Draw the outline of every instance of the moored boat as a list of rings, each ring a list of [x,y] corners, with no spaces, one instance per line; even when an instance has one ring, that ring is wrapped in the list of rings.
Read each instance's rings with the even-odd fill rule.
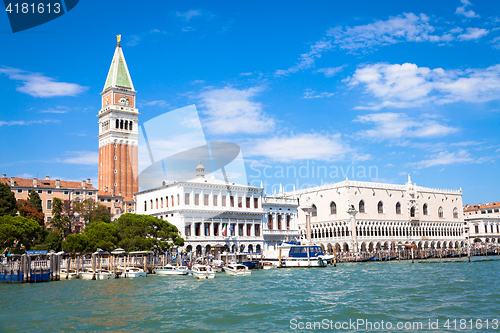
[[[77,270],[71,269],[68,272],[68,270],[64,268],[60,269],[60,278],[63,279],[74,279],[78,278],[78,275],[76,271]]]
[[[202,265],[196,264],[191,269],[192,274],[194,278],[201,279],[211,279],[215,278],[215,273],[211,267],[209,266]]]
[[[168,265],[155,269],[156,274],[159,275],[187,275],[189,271],[188,271],[187,267],[183,266],[177,266]]]
[[[225,268],[225,270],[226,274],[236,276],[252,275],[250,270],[246,265],[240,264],[228,264]]]
[[[277,264],[273,262],[269,261],[266,261],[262,263],[262,268],[266,270],[271,269],[277,268]]]

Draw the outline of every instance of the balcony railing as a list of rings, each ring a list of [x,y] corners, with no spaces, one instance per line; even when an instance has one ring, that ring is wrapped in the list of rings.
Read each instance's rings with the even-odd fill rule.
[[[281,198],[277,197],[265,197],[261,200],[263,200],[263,204],[269,203],[270,204],[294,204],[298,205],[297,199],[289,198],[284,198],[286,197]]]
[[[277,235],[275,236],[282,235],[293,236],[297,236],[301,233],[298,232],[300,231],[296,229],[294,230],[279,230],[263,229],[263,234],[266,235]]]

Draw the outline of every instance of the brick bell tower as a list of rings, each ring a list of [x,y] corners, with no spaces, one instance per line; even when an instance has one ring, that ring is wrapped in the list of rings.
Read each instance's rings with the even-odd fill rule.
[[[140,113],[136,108],[135,91],[120,43],[121,35],[117,35],[117,44],[102,94],[102,105],[98,115],[99,121],[99,164],[98,179],[99,189],[117,195],[133,198],[133,194],[138,192],[137,178],[138,168],[138,117]]]

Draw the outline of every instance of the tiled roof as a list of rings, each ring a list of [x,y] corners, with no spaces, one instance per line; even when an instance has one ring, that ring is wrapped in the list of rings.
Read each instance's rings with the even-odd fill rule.
[[[19,187],[28,187],[33,188],[34,183],[33,185],[34,179],[29,179],[17,177],[14,177],[14,186]],[[82,182],[72,181],[68,181],[60,180],[60,184],[59,188],[76,189],[83,189]],[[56,188],[56,180],[37,179],[37,188]],[[0,178],[0,183],[6,184],[10,186],[11,182],[11,177],[5,178]],[[92,185],[85,182],[85,190],[97,190]]]
[[[483,204],[469,205],[465,205],[464,207],[464,211],[472,211],[485,209],[496,208],[500,208],[500,202],[493,202],[491,203]]]
[[[123,201],[128,202],[134,202],[134,199],[130,197],[125,197],[124,196]]]

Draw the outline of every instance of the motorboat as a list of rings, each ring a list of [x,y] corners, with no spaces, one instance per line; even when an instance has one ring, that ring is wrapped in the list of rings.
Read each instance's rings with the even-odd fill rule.
[[[164,266],[156,269],[155,270],[156,274],[159,275],[187,275],[189,271],[188,270],[186,266],[173,266],[168,264]]]
[[[262,268],[266,270],[277,268],[277,264],[274,262],[268,261],[266,261],[262,263]]]
[[[78,278],[78,274],[77,274],[76,270],[72,269],[68,270],[64,268],[60,269],[60,278],[63,279],[74,279]]]
[[[237,276],[251,275],[251,272],[247,266],[242,264],[228,264],[225,268],[225,270],[226,274],[230,275]]]
[[[129,278],[146,277],[147,275],[147,274],[143,269],[135,267],[127,267],[123,269],[124,275],[125,278]]]
[[[215,271],[210,267],[212,266],[208,266],[197,264],[191,268],[192,276],[198,279],[211,279],[215,278]]]
[[[94,273],[92,269],[87,269],[89,270],[81,271],[78,275],[80,279],[91,280],[95,277],[96,280],[100,280],[113,279],[117,276],[116,275],[110,271],[104,270],[97,270],[94,275]],[[60,277],[63,277],[62,273]]]

